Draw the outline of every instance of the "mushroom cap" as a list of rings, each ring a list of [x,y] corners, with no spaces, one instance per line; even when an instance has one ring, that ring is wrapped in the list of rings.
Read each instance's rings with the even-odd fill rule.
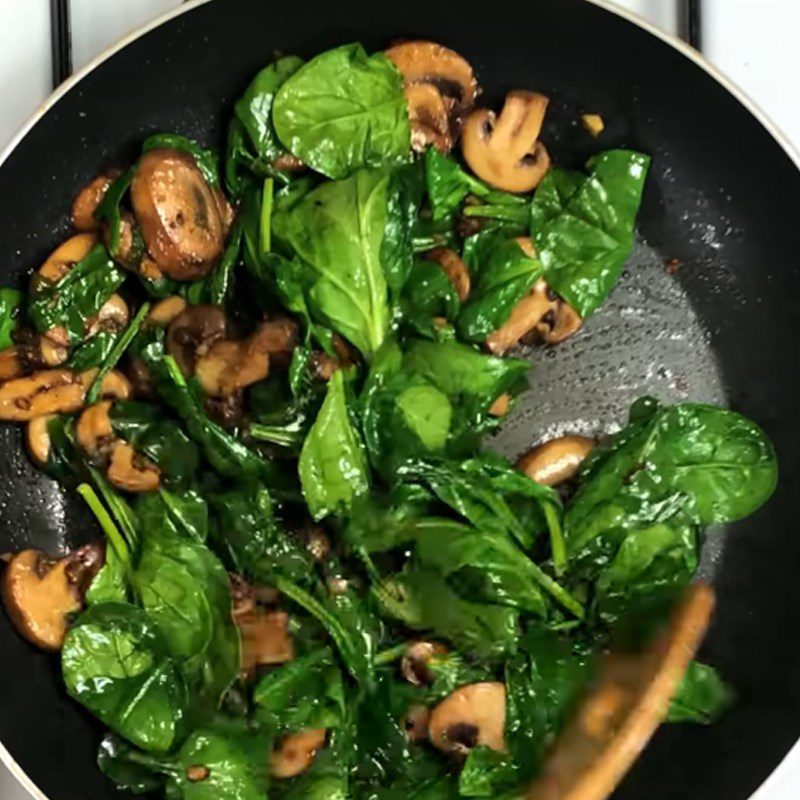
[[[216,264],[224,248],[230,216],[226,201],[208,184],[192,156],[186,153],[168,148],[157,148],[143,154],[132,182],[130,193],[132,206],[148,251],[161,270],[175,280],[191,280],[205,275]]]
[[[33,419],[27,424],[26,431],[26,442],[29,453],[33,461],[40,466],[45,466],[49,460],[51,449],[51,441],[49,433],[49,423],[56,415],[48,414]]]
[[[185,299],[177,295],[166,298],[153,305],[147,316],[147,324],[162,327],[166,327],[187,308],[187,303]]]
[[[129,442],[119,439],[111,445],[111,457],[107,472],[108,479],[114,486],[128,492],[141,493],[156,490],[160,483],[160,471],[156,465],[148,459],[137,452]]]
[[[412,149],[416,152],[423,152],[430,144],[443,153],[449,152],[453,145],[450,129],[449,110],[438,88],[431,83],[413,83],[405,86],[404,93],[407,101],[409,117],[411,124],[411,139]]]
[[[442,656],[448,651],[444,644],[438,642],[421,640],[410,642],[406,645],[405,652],[401,660],[401,672],[405,679],[415,685],[432,684],[436,677],[428,668],[429,662],[437,655]]]
[[[223,310],[217,306],[202,304],[188,307],[174,317],[167,328],[166,345],[167,353],[173,357],[184,375],[188,376],[194,373],[197,359],[207,353],[216,342],[225,338],[227,333],[227,319]]]
[[[53,560],[40,551],[29,549],[16,554],[6,566],[2,581],[2,595],[9,616],[21,634],[34,645],[49,650],[58,650],[62,646],[68,625],[68,616],[81,608],[85,592],[104,562],[104,549],[102,545],[87,545],[59,560]]]
[[[473,106],[478,89],[472,68],[464,58],[454,51],[440,44],[428,41],[417,40],[400,43],[385,50],[385,55],[395,63],[407,84],[422,83],[432,83],[444,96],[454,98],[454,112],[458,114],[466,112]]]
[[[256,666],[281,664],[294,659],[295,655],[294,643],[288,629],[289,617],[284,611],[266,611],[259,609],[249,612],[245,612],[237,615],[235,621],[240,630],[241,642],[241,672],[246,675],[252,673]]]
[[[516,345],[525,334],[534,328],[547,313],[556,309],[558,301],[549,291],[547,285],[543,279],[539,279],[534,285],[530,292],[518,301],[505,323],[486,338],[486,346],[492,353],[500,355]]]
[[[505,191],[518,193],[530,191],[536,187],[549,169],[550,161],[546,148],[538,139],[549,99],[539,93],[516,90],[509,93],[499,116],[487,109],[474,110],[465,120],[462,133],[462,149],[465,160],[474,173],[489,184]]]
[[[75,263],[83,259],[98,241],[97,236],[93,233],[82,233],[71,237],[58,246],[48,257],[37,272],[38,276],[47,281],[55,283],[65,276]]]
[[[77,443],[85,453],[91,457],[95,457],[103,450],[110,446],[113,435],[113,431],[109,414],[112,403],[106,400],[94,404],[83,410],[78,419],[75,432]]]
[[[572,478],[577,472],[582,462],[595,446],[595,441],[589,438],[577,435],[566,435],[545,442],[535,447],[522,456],[516,466],[531,479],[542,485],[554,486]]]
[[[505,751],[504,731],[506,711],[505,705],[506,693],[504,684],[499,682],[482,682],[462,686],[450,694],[433,709],[429,722],[430,740],[441,751],[462,755],[467,755],[475,746],[485,746],[498,751]]]
[[[269,772],[272,777],[283,779],[294,777],[300,774],[310,767],[318,750],[324,746],[327,733],[325,728],[315,728],[311,729],[305,729],[289,735],[280,740],[278,744],[269,754]]]
[[[113,180],[112,176],[103,174],[96,177],[88,184],[82,188],[75,198],[71,212],[71,219],[73,227],[80,232],[99,230],[100,224],[94,217],[95,211]]]

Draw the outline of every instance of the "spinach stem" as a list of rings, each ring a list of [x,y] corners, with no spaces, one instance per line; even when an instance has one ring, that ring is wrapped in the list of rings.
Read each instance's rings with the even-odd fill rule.
[[[579,619],[583,619],[585,615],[585,611],[581,603],[573,597],[561,586],[531,560],[530,564],[536,580],[542,588],[546,591],[557,601]]]
[[[138,540],[137,524],[133,513],[126,501],[116,494],[103,474],[90,465],[89,472],[95,484],[99,490],[104,500],[110,509],[120,528],[129,548],[134,549]]]
[[[130,567],[130,554],[129,549],[120,532],[92,487],[84,483],[78,486],[78,491],[98,520],[117,556],[126,567]]]
[[[150,308],[150,302],[145,302],[141,307],[132,321],[118,339],[100,366],[86,396],[86,404],[90,405],[96,402],[100,395],[104,378],[115,366],[141,327]]]
[[[264,180],[259,230],[259,241],[261,256],[269,253],[271,249],[271,219],[273,206],[274,188],[274,182],[273,178],[269,177]]]
[[[486,218],[523,224],[527,223],[530,216],[530,212],[527,206],[497,204],[493,205],[485,205],[465,206],[462,211],[464,217]]]
[[[376,665],[385,665],[393,662],[404,655],[407,645],[403,643],[377,653],[374,658],[374,662]]]
[[[542,505],[550,536],[551,553],[556,576],[559,577],[563,574],[566,563],[566,546],[557,510],[552,503],[546,502]]]
[[[299,420],[295,420],[283,426],[266,425],[259,423],[251,423],[249,430],[251,436],[255,439],[268,442],[282,446],[289,447],[300,444],[302,437],[302,427]]]

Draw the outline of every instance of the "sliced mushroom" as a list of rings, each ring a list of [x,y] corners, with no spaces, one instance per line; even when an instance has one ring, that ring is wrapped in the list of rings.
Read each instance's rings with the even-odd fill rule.
[[[436,676],[430,669],[428,665],[434,657],[444,655],[448,649],[441,643],[433,641],[415,641],[408,644],[401,660],[401,673],[406,680],[415,685],[428,685],[433,683]]]
[[[306,169],[306,165],[300,158],[293,154],[287,152],[279,155],[273,160],[272,165],[275,170],[287,172],[299,172]]]
[[[84,258],[97,243],[97,236],[92,233],[82,233],[68,239],[53,251],[36,273],[38,278],[53,283],[58,282],[76,263]]]
[[[516,466],[530,478],[540,484],[551,486],[555,486],[573,478],[576,474],[582,462],[595,446],[595,441],[589,438],[577,435],[566,435],[540,444],[522,456]]]
[[[485,746],[498,751],[505,751],[504,731],[506,710],[505,705],[506,693],[504,684],[497,682],[483,682],[462,686],[453,692],[433,709],[429,724],[431,742],[440,750],[464,757],[476,746]]]
[[[147,316],[147,324],[160,327],[166,327],[171,323],[188,307],[185,299],[179,296],[172,296],[164,299],[153,305]]]
[[[237,573],[229,573],[230,595],[231,595],[232,611],[234,618],[247,614],[256,612],[256,600],[254,588],[243,576]]]
[[[286,779],[294,777],[300,774],[310,767],[318,750],[324,746],[327,733],[325,728],[319,729],[306,729],[283,737],[269,755],[269,772],[272,777],[280,779]]]
[[[393,61],[403,76],[406,84],[428,83],[436,87],[445,98],[449,99],[453,107],[451,114],[457,116],[467,112],[473,106],[478,89],[472,68],[468,62],[456,52],[437,43],[426,41],[408,41],[394,46],[385,51],[385,55]]]
[[[476,110],[465,120],[462,135],[462,149],[465,160],[474,173],[492,186],[508,192],[526,192],[535,188],[549,169],[550,159],[545,147],[538,139],[549,98],[537,93],[517,90],[509,93],[499,116],[486,109]]]
[[[87,337],[93,336],[100,332],[116,333],[122,330],[128,324],[129,318],[128,306],[124,299],[118,294],[112,294],[95,315],[86,321],[84,332]]]
[[[54,369],[37,372],[29,376],[7,381],[0,386],[0,421],[29,421],[37,417],[55,413],[73,413],[82,407],[86,393],[94,380],[97,370],[90,370],[80,373],[64,369]],[[130,383],[119,373],[113,371],[104,377],[101,393],[102,397],[113,397],[117,399],[126,399],[130,394]]]
[[[531,238],[527,236],[514,237],[514,241],[518,244],[520,248],[527,257],[532,259],[536,258],[536,251],[535,246]]]
[[[450,130],[450,123],[447,106],[438,88],[428,83],[407,84],[404,91],[408,106],[409,119],[411,124],[411,145],[414,152],[422,152],[429,146],[433,146],[442,153],[448,153],[452,147],[452,140]]]
[[[708,627],[714,604],[714,591],[703,585],[696,585],[689,588],[673,614],[668,628],[642,653],[633,655],[613,653],[605,657],[596,680],[585,701],[561,734],[546,758],[540,777],[536,779],[527,796],[531,800],[605,800],[611,794],[666,715],[671,700]]]
[[[36,550],[26,550],[16,554],[6,566],[2,581],[2,592],[5,605],[11,619],[21,634],[34,645],[49,650],[58,650],[63,643],[67,630],[69,616],[81,609],[86,591],[104,562],[104,549],[102,545],[92,544],[80,548],[61,559],[55,560]]]
[[[156,465],[144,456],[138,453],[129,442],[119,439],[111,445],[110,462],[107,471],[107,479],[116,487],[131,493],[140,493],[157,490],[160,483],[160,471]]]
[[[461,302],[465,303],[469,295],[471,284],[470,274],[463,260],[456,252],[448,248],[440,247],[427,252],[425,258],[439,265],[455,290]]]
[[[177,280],[192,280],[203,276],[215,265],[223,251],[229,223],[230,211],[220,193],[209,185],[191,155],[174,149],[158,148],[146,152],[139,161],[130,192],[131,201],[147,250],[160,269],[170,277]]]
[[[557,344],[564,341],[578,331],[582,325],[582,319],[574,309],[565,301],[559,298],[556,309],[546,314],[536,326],[535,330],[539,337],[547,344]]]
[[[49,433],[49,423],[57,415],[45,415],[31,420],[27,425],[26,430],[26,443],[32,459],[40,466],[45,466],[49,460],[51,449],[51,441]]]
[[[514,307],[507,321],[502,326],[487,337],[486,346],[491,352],[499,355],[504,353],[516,345],[523,336],[537,325],[547,313],[556,309],[557,305],[557,300],[543,279],[539,279],[536,283],[530,293],[521,299]]]
[[[68,348],[55,343],[45,336],[36,335],[23,343],[14,345],[0,352],[0,383],[15,378],[21,377],[37,369],[57,366],[65,362],[68,356]]]
[[[266,611],[257,608],[255,611],[238,615],[235,620],[241,634],[241,672],[246,675],[251,675],[257,666],[281,664],[294,659],[295,655],[294,644],[288,629],[289,616],[283,611]]]
[[[246,387],[263,379],[268,375],[271,355],[291,352],[299,340],[296,324],[288,319],[263,322],[250,336],[243,340],[221,340],[213,344],[205,355],[198,357],[195,367],[195,372],[206,394],[213,397],[227,397],[239,392]]]
[[[423,705],[413,705],[408,710],[403,722],[403,727],[409,740],[413,742],[419,742],[428,739],[430,717],[431,715],[430,709]]]
[[[350,367],[357,361],[354,352],[343,338],[337,334],[333,334],[332,341],[335,356],[330,356],[325,353],[316,351],[312,355],[312,361],[315,371],[316,377],[324,381],[329,381],[337,369]]]
[[[109,413],[112,405],[110,401],[101,401],[86,408],[79,416],[75,431],[77,443],[90,458],[96,460],[100,457],[106,458],[113,442],[114,434]]]
[[[112,177],[108,175],[98,175],[80,191],[73,202],[71,214],[72,225],[78,232],[87,232],[99,229],[100,225],[93,214],[113,181]]]
[[[189,376],[194,374],[197,359],[207,354],[215,343],[226,338],[227,330],[227,322],[225,314],[219,307],[210,305],[198,305],[188,307],[174,318],[167,329],[166,344],[167,353],[173,357],[184,375]]]

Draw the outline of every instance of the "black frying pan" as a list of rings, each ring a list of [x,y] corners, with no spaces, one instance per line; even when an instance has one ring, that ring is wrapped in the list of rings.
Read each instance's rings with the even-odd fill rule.
[[[719,609],[703,653],[737,687],[740,702],[715,727],[664,726],[616,796],[665,800],[743,800],[762,782],[800,734],[800,607],[796,569],[800,562],[797,510],[800,503],[800,426],[796,423],[798,378],[800,171],[779,141],[712,73],[679,50],[627,20],[583,0],[532,0],[491,5],[473,16],[462,7],[423,0],[368,4],[360,0],[268,2],[261,0],[221,0],[191,8],[123,47],[82,77],[47,110],[0,165],[0,283],[19,283],[66,234],[71,196],[100,169],[132,158],[145,135],[162,130],[182,132],[209,144],[221,145],[232,102],[275,50],[308,56],[351,39],[377,50],[394,38],[414,36],[439,40],[461,52],[475,65],[489,103],[516,87],[534,88],[552,96],[545,141],[559,163],[578,166],[594,149],[627,144],[655,157],[640,219],[641,241],[613,298],[574,341],[546,353],[537,351],[532,393],[495,444],[513,456],[543,434],[558,429],[599,430],[620,421],[631,398],[648,391],[666,400],[687,398],[725,402],[758,421],[776,442],[782,470],[778,494],[758,515],[710,536],[703,569],[719,593]],[[120,797],[93,765],[99,733],[95,723],[64,695],[56,659],[33,650],[15,634],[5,616],[0,616],[0,741],[49,800],[101,800]],[[56,552],[98,535],[75,497],[68,497],[26,461],[17,427],[0,428],[0,552],[33,546]],[[575,123],[583,110],[603,113],[608,129],[597,143]],[[673,276],[665,268],[667,258],[682,264]]]

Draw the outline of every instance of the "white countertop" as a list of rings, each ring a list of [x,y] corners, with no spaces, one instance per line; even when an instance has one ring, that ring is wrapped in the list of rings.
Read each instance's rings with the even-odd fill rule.
[[[800,4],[795,0],[703,0],[703,49],[706,56],[750,95],[800,150],[800,109],[790,76],[800,74],[800,49],[797,45],[797,32],[800,28]],[[0,74],[4,87],[0,116],[0,150],[48,93],[51,87],[49,4],[46,0],[0,0]],[[177,0],[71,0],[72,10],[74,67],[79,68],[108,45],[139,25],[178,5]],[[796,800],[800,794],[800,747],[799,743],[751,800]],[[661,28],[674,33],[677,27],[679,0],[617,0],[618,4],[639,13]],[[0,800],[30,800],[27,793],[0,765]]]

